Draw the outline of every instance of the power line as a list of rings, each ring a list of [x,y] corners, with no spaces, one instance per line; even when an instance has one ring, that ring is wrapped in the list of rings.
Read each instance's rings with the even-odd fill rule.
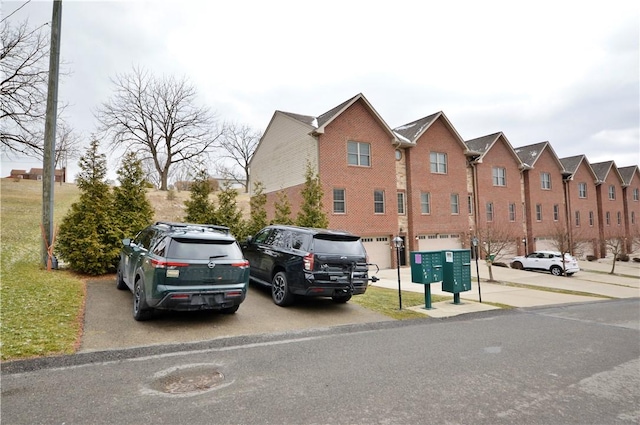
[[[25,3],[1,20],[0,19],[0,23],[4,22],[7,19],[24,7],[29,3],[31,2],[31,0],[27,0]]]

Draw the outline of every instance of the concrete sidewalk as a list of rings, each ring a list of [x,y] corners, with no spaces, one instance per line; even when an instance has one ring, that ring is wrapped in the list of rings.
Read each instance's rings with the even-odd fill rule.
[[[570,277],[554,276],[549,273],[518,270],[504,267],[492,267],[494,282],[487,282],[489,274],[485,261],[478,261],[477,272],[475,261],[471,265],[472,283],[470,291],[460,293],[460,304],[453,304],[453,294],[442,291],[440,282],[431,284],[431,294],[451,297],[451,301],[432,303],[432,309],[425,309],[425,305],[407,308],[434,317],[448,317],[467,313],[499,309],[495,304],[514,307],[528,307],[587,302],[612,298],[631,298],[640,297],[640,263],[630,262],[616,262],[615,275],[609,274],[612,266],[611,259],[603,259],[595,262],[579,261],[581,271]],[[398,290],[398,269],[384,269],[375,274],[381,280],[371,285]],[[410,266],[400,267],[400,286],[403,291],[425,293],[425,285],[412,283]],[[480,288],[476,279],[479,271]],[[518,287],[524,284],[528,287]]]

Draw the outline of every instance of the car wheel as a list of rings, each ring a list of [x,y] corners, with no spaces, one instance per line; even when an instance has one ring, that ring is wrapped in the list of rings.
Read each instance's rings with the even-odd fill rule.
[[[511,267],[515,269],[522,270],[523,268],[522,262],[516,261],[511,264]]]
[[[350,294],[347,295],[333,296],[332,299],[334,303],[339,303],[337,304],[346,303],[351,299],[352,295]]]
[[[551,274],[555,276],[561,276],[563,273],[562,268],[561,268],[558,266],[552,266],[550,270]]]
[[[121,270],[119,265],[118,267],[116,277],[116,279],[117,289],[122,290],[128,289],[127,285],[126,284],[123,279],[122,271]]]
[[[133,316],[136,321],[141,321],[148,320],[151,316],[152,311],[147,305],[143,287],[141,284],[140,279],[137,279],[134,285],[133,315]]]
[[[275,304],[282,307],[290,305],[293,301],[293,295],[289,291],[288,284],[286,276],[284,272],[278,272],[274,277],[272,283],[272,297]]]
[[[239,305],[234,305],[236,306],[221,309],[221,313],[224,314],[234,314],[239,309]]]

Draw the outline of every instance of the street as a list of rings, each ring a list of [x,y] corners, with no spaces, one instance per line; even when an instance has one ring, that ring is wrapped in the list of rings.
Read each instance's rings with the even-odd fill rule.
[[[2,424],[211,424],[282,424],[293,423],[410,424],[421,423],[472,424],[637,424],[640,418],[640,299],[635,298],[564,305],[476,313],[445,319],[428,318],[403,322],[388,321],[220,339],[171,347],[162,346],[131,348],[122,356],[116,351],[81,353],[32,371],[24,364],[2,365]]]

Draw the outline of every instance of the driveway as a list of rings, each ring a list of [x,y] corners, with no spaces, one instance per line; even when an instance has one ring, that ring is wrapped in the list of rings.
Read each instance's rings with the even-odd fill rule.
[[[329,299],[305,299],[293,306],[285,308],[279,307],[272,302],[269,289],[251,285],[247,297],[235,315],[225,315],[210,311],[196,312],[161,312],[152,320],[144,322],[136,322],[132,316],[132,292],[117,290],[114,277],[88,281],[85,312],[84,331],[79,352],[83,352],[116,349],[161,344],[200,341],[232,336],[296,331],[304,329],[329,327],[350,324],[375,322],[393,320],[386,316],[370,311],[352,303],[335,304]]]

